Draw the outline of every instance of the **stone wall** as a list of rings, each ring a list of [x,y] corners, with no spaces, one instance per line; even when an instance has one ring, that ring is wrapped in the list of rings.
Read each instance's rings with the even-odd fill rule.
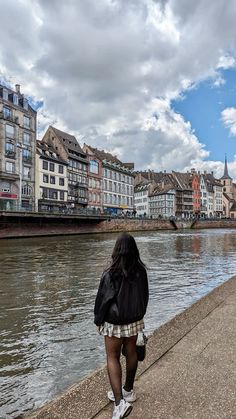
[[[215,220],[198,220],[193,224],[192,228],[195,229],[199,229],[218,228],[236,228],[236,220],[232,219],[219,219]]]
[[[93,220],[74,218],[61,218],[31,217],[28,215],[26,218],[22,217],[0,217],[0,238],[6,238],[39,236],[62,235],[85,234],[130,231],[145,231],[168,230],[173,230],[174,226],[167,220],[153,220],[131,219],[107,219],[102,221],[98,220]]]
[[[57,235],[67,235],[82,234],[103,233],[129,231],[129,232],[142,231],[175,230],[177,227],[180,231],[187,228],[199,229],[218,228],[236,228],[236,220],[231,219],[213,220],[196,220],[191,228],[192,222],[185,223],[181,222],[175,222],[167,220],[151,219],[108,219],[98,219],[73,217],[55,216],[47,216],[35,214],[29,214],[21,215],[12,216],[0,215],[0,238],[8,238]]]

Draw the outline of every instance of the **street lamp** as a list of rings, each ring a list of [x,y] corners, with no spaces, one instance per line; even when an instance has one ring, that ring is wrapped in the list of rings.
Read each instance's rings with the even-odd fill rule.
[[[19,148],[19,200],[18,207],[19,205],[19,210],[21,210],[22,191],[22,153],[23,149],[27,149],[27,148],[24,144],[20,143],[17,143],[16,146],[17,147]]]

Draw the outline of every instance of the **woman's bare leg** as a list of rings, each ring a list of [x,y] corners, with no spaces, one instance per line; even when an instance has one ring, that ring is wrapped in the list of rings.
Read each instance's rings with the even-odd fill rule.
[[[126,379],[125,383],[124,388],[126,391],[130,391],[133,389],[134,381],[137,369],[138,363],[136,348],[137,334],[136,336],[132,336],[124,339],[123,345],[124,345],[126,360]]]
[[[123,338],[111,337],[105,336],[105,345],[107,357],[107,364],[108,374],[112,390],[114,394],[115,400],[115,404],[118,405],[123,397],[122,394],[122,371],[120,361],[121,347],[123,342]]]

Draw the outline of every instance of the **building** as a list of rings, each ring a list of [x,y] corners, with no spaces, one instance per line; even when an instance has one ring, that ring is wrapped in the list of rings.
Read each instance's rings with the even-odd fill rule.
[[[150,216],[149,199],[149,197],[153,190],[156,185],[152,182],[146,180],[135,186],[134,191],[134,208],[136,212],[137,216]]]
[[[36,139],[36,121],[37,113],[31,106],[27,98],[20,92],[20,85],[16,85],[14,90],[0,84],[0,209],[12,210],[15,209],[34,210],[35,200],[35,161]]]
[[[201,200],[200,183],[200,172],[196,173],[195,169],[191,169],[190,180],[190,184],[193,191],[193,215],[196,216],[200,215]]]
[[[68,164],[66,161],[62,160],[53,145],[48,144],[42,141],[37,141],[36,158],[36,204],[39,212],[65,212],[67,209],[68,187],[68,181],[67,170]]]
[[[183,173],[172,171],[172,180],[173,178],[172,184],[174,185],[176,193],[175,198],[176,196],[176,216],[179,217],[184,218],[188,218],[192,217],[194,213],[193,208],[193,193],[192,184],[189,173]]]
[[[68,172],[68,207],[72,209],[79,209],[87,207],[88,201],[88,161],[86,153],[82,149],[74,136],[57,129],[55,127],[49,126],[42,140],[44,142],[48,144],[52,144],[56,152],[62,160],[68,162],[67,174]]]
[[[105,212],[115,215],[119,215],[124,211],[126,212],[133,211],[134,187],[134,175],[133,171],[134,165],[133,163],[123,163],[115,156],[102,150],[95,149],[89,146],[92,153],[97,162],[99,161],[102,165],[102,205]]]
[[[102,161],[98,158],[93,150],[93,148],[85,144],[84,143],[83,150],[87,155],[88,161],[88,208],[95,212],[101,212],[103,208],[102,197],[102,173],[103,175]]]
[[[172,185],[161,185],[154,189],[153,193],[150,194],[149,200],[150,216],[153,218],[167,218],[175,216],[176,209],[175,206],[175,199],[176,191],[173,187]]]
[[[227,164],[227,157],[225,154],[225,160],[224,173],[222,177],[221,176],[220,181],[223,187],[223,193],[224,191],[231,200],[233,197],[233,179],[229,176]]]
[[[215,179],[213,172],[209,173],[204,172],[203,176],[207,194],[206,200],[207,202],[207,217],[221,217],[223,214],[223,188],[222,184],[220,180]]]

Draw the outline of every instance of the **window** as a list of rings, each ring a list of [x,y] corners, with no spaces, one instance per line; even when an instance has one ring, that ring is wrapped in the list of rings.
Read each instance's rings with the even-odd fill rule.
[[[31,196],[32,194],[32,188],[28,185],[24,185],[22,188],[22,194],[24,195]]]
[[[18,95],[17,94],[13,94],[13,103],[14,105],[18,105]]]
[[[23,100],[23,105],[24,109],[28,110],[28,101],[25,97]]]
[[[48,170],[48,162],[44,160],[42,162],[42,167],[44,170]]]
[[[48,175],[43,174],[43,181],[44,183],[48,183]]]
[[[64,178],[59,178],[59,184],[60,186],[64,186]]]
[[[22,153],[23,158],[29,159],[30,157],[31,159],[31,154],[29,150],[28,149],[24,149],[23,148]]]
[[[89,169],[91,173],[93,173],[98,174],[99,168],[98,162],[94,160],[91,160],[90,163],[90,169]]]
[[[3,109],[4,118],[7,119],[11,119],[12,117],[12,112],[10,108],[4,106]]]
[[[55,166],[55,164],[53,163],[49,163],[49,170],[52,172],[54,172]]]
[[[64,192],[62,191],[60,191],[60,200],[64,201]]]
[[[59,165],[58,168],[58,172],[62,174],[64,173],[64,169],[63,165]]]
[[[8,100],[8,91],[5,89],[3,89],[3,98],[4,100]]]
[[[26,116],[25,115],[23,121],[24,127],[29,128],[30,128],[30,118]]]
[[[31,179],[30,178],[30,167],[24,166],[23,167],[23,178]]]
[[[30,145],[30,134],[25,132],[23,134],[23,144],[28,145]]]
[[[5,147],[6,154],[9,153],[14,153],[14,144],[6,142]]]
[[[55,184],[55,176],[50,176],[50,184]]]
[[[49,197],[50,199],[54,199],[57,200],[58,195],[57,191],[53,190],[49,190]]]
[[[15,173],[15,164],[11,162],[6,162],[6,167],[5,165],[6,171],[6,172],[11,173]]]
[[[5,125],[5,129],[6,137],[9,138],[14,138],[14,127],[8,124]]]

